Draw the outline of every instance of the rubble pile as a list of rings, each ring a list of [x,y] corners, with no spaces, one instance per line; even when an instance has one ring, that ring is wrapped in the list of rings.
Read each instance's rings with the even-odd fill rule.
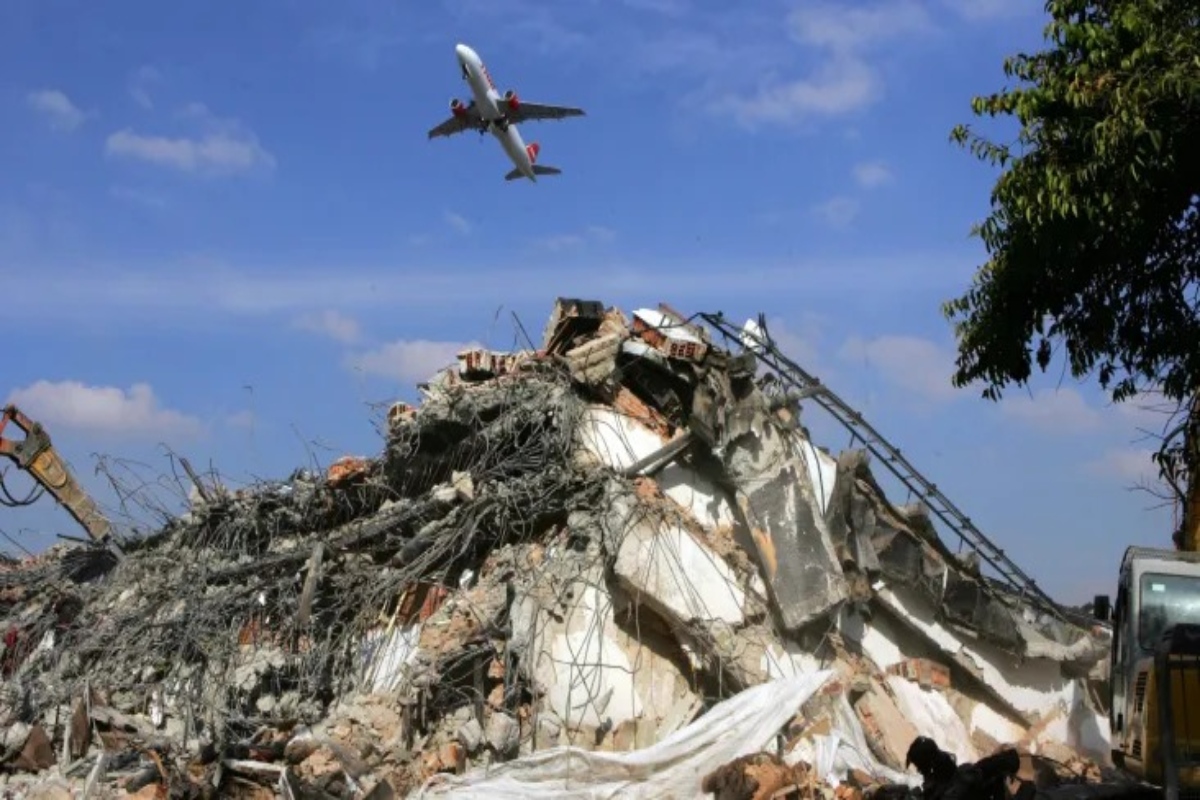
[[[809,441],[797,397],[763,374],[753,350],[721,347],[707,330],[663,306],[626,316],[592,301],[558,300],[539,348],[511,354],[472,349],[420,387],[420,406],[397,403],[388,412],[386,446],[378,458],[341,458],[324,475],[299,470],[286,481],[234,491],[198,483],[188,513],[128,546],[120,562],[104,551],[56,548],[36,559],[0,565],[0,617],[3,630],[0,766],[21,793],[122,792],[138,796],[358,797],[431,796],[859,797],[886,786],[920,786],[909,752],[918,735],[929,737],[965,764],[1014,747],[1031,783],[1075,780],[1028,764],[1062,762],[1097,771],[1109,752],[1100,685],[1109,645],[1101,633],[1006,591],[940,540],[923,506],[896,506],[885,497],[862,450],[832,456]]]

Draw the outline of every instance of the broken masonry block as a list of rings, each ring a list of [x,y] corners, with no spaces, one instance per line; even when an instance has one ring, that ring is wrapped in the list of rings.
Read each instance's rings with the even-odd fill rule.
[[[565,354],[567,366],[573,380],[588,386],[598,386],[608,384],[617,370],[617,355],[625,338],[622,334],[615,333],[597,337],[570,350]]]
[[[364,475],[369,471],[370,462],[367,458],[352,456],[343,456],[334,461],[327,470],[327,481],[330,486],[340,486]]]
[[[790,444],[792,440],[764,414],[760,413],[750,419],[749,430],[728,444],[724,459],[726,469],[736,488],[736,502],[756,548],[760,567],[785,630],[795,632],[834,609],[848,597],[848,588],[822,516],[818,509],[806,463]]]
[[[600,302],[568,298],[558,298],[543,334],[542,350],[549,354],[566,352],[579,337],[589,335],[598,329],[605,317],[604,305]]]
[[[680,323],[664,312],[653,309],[639,309],[634,312],[633,334],[669,358],[694,362],[699,362],[703,360],[708,350],[708,345],[686,326]]]
[[[498,756],[507,757],[517,753],[520,740],[520,725],[513,717],[503,712],[494,712],[488,720],[487,731],[487,740]]]
[[[910,658],[893,665],[887,668],[887,673],[918,683],[921,687],[927,689],[934,688],[942,690],[951,688],[951,676],[949,668],[943,665],[926,658]]]

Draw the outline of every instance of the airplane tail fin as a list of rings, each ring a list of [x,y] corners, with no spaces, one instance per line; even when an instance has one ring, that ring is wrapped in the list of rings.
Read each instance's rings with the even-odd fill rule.
[[[562,174],[561,169],[551,166],[534,164],[531,169],[535,175],[541,176]],[[505,180],[510,181],[519,179],[525,176],[518,169],[514,169],[505,175]]]
[[[538,155],[540,151],[540,146],[536,141],[529,143],[526,147],[526,151],[531,163],[536,163]]]

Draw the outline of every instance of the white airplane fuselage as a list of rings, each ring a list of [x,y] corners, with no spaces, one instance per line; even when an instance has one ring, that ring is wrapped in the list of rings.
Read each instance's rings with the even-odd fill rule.
[[[498,141],[519,172],[536,183],[533,167],[533,159],[516,125],[505,120],[505,109],[508,104],[504,96],[500,93],[478,54],[470,47],[464,44],[458,44],[455,49],[464,79],[469,85],[477,111],[487,124],[487,128]]]

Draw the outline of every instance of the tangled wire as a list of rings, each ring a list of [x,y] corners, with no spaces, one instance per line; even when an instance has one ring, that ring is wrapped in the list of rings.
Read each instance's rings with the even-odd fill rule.
[[[127,557],[117,565],[93,563],[104,555],[82,550],[70,560],[0,575],[0,586],[20,593],[0,610],[20,632],[20,663],[10,678],[30,719],[81,697],[88,682],[102,675],[106,690],[140,711],[164,699],[186,710],[193,727],[222,740],[259,720],[272,708],[263,698],[291,697],[296,701],[289,713],[317,717],[326,703],[363,677],[363,638],[395,614],[401,594],[418,583],[452,585],[466,569],[477,570],[488,553],[502,544],[528,539],[565,517],[583,479],[571,460],[576,424],[584,404],[559,373],[457,388],[431,400],[408,421],[394,427],[383,458],[369,463],[355,478],[339,484],[300,470],[288,481],[215,496],[127,547]],[[111,570],[104,580],[80,584],[71,581],[102,567]],[[444,485],[459,473],[469,476],[468,488],[446,492]],[[34,597],[55,597],[52,603],[27,602]],[[53,648],[38,648],[52,636]]]

